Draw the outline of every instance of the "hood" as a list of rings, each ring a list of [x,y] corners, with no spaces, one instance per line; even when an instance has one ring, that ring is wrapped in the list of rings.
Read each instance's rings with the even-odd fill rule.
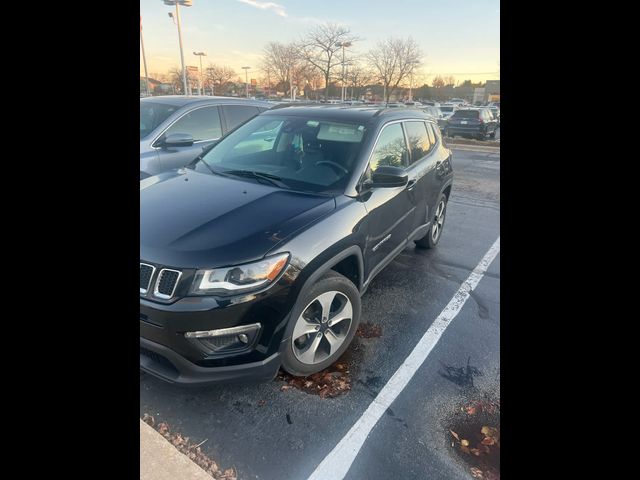
[[[259,259],[294,233],[335,209],[335,198],[322,195],[294,192],[254,182],[202,173],[187,169],[181,169],[150,177],[140,181],[140,260],[181,268],[202,268],[240,264]]]

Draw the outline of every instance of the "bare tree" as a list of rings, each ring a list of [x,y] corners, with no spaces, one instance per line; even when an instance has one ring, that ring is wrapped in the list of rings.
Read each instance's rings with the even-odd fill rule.
[[[347,79],[347,86],[351,88],[351,97],[355,96],[357,98],[361,96],[361,89],[375,81],[375,75],[371,70],[360,63],[355,63],[350,65],[346,75]]]
[[[336,67],[340,66],[342,62],[342,57],[338,52],[342,50],[342,45],[352,43],[360,39],[352,34],[348,28],[332,23],[325,23],[327,24],[317,26],[306,35],[301,41],[299,45],[299,52],[305,62],[311,65],[321,72],[324,78],[325,86],[325,98],[328,98],[330,81],[332,74]]]
[[[237,74],[233,69],[227,66],[221,66],[210,63],[206,70],[205,84],[209,89],[213,89],[214,94],[223,94],[227,85]]]
[[[319,89],[323,86],[324,77],[322,73],[318,69],[314,68],[306,68],[305,82],[309,87],[315,94],[315,99],[318,100],[318,93]],[[307,97],[310,95],[306,94]],[[306,88],[304,92],[306,93]]]
[[[436,75],[433,79],[432,82],[432,86],[435,88],[441,88],[445,86],[445,82],[441,76],[440,75]]]
[[[263,50],[263,58],[261,66],[263,72],[268,73],[270,82],[275,81],[276,84],[283,84],[285,89],[289,91],[291,87],[291,75],[295,73],[301,66],[301,60],[294,44],[285,44],[277,42],[269,42]]]
[[[444,84],[444,86],[455,86],[456,82],[455,77],[451,76],[448,76],[443,78]]]
[[[183,90],[184,84],[183,86],[182,70],[174,66],[169,72],[170,83],[172,84],[174,91],[184,94]],[[192,76],[187,68],[186,73],[187,84],[191,85],[194,79],[193,74]]]
[[[396,38],[389,38],[383,41],[379,42],[376,48],[369,51],[367,57],[369,65],[376,74],[377,79],[383,84],[385,100],[388,103],[390,96],[398,87],[405,80],[418,68],[421,63],[422,52],[416,42],[410,36],[406,39]]]

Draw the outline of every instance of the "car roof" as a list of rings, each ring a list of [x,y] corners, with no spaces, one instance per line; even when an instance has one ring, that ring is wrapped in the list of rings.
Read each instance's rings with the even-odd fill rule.
[[[174,95],[167,95],[163,96],[156,96],[140,98],[140,102],[155,102],[180,107],[187,105],[206,104],[227,104],[231,103],[240,104],[245,104],[255,106],[265,106],[269,107],[273,105],[265,101],[248,99],[239,97],[213,96],[196,96]]]
[[[385,108],[384,106],[368,105],[356,106],[329,104],[319,104],[317,105],[308,105],[275,107],[265,112],[260,116],[269,115],[280,115],[308,117],[338,121],[343,121],[363,124],[373,122],[377,120],[385,121],[390,120],[400,120],[411,117],[416,118],[421,118],[427,120],[434,120],[431,116],[427,114],[419,108]]]

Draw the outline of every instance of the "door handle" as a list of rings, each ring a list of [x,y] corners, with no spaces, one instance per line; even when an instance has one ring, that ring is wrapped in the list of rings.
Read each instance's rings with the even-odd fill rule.
[[[405,187],[409,190],[411,189],[415,186],[416,182],[416,179],[414,178],[415,179],[410,179],[407,184],[407,187]]]

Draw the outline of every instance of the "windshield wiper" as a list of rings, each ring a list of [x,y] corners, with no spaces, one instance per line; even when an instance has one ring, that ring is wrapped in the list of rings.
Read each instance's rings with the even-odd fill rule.
[[[224,174],[247,177],[252,178],[265,180],[269,182],[273,185],[282,188],[289,188],[286,184],[281,181],[281,177],[274,175],[266,173],[248,170],[227,170],[222,172]]]

